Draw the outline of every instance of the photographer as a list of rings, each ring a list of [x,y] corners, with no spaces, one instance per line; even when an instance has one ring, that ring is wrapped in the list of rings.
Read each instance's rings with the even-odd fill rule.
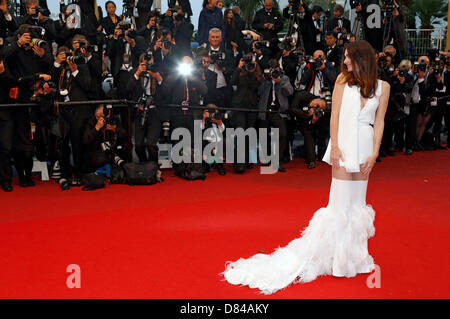
[[[75,35],[72,40],[72,49],[75,55],[83,57],[88,68],[91,78],[91,88],[89,92],[89,99],[96,100],[102,99],[104,97],[104,93],[101,86],[102,84],[102,62],[101,58],[96,51],[96,46],[90,45],[87,39],[82,35]]]
[[[449,99],[440,99],[436,107],[436,110],[433,121],[434,123],[433,132],[435,136],[436,149],[445,149],[449,147],[448,138],[447,139],[447,145],[443,146],[441,142],[441,137],[442,123],[444,119],[446,129],[450,128],[450,103]],[[450,59],[440,61],[445,63],[439,71],[443,85],[441,88],[437,87],[436,93],[438,97],[446,96],[450,95]]]
[[[322,89],[326,87],[333,91],[335,82],[337,77],[336,71],[334,67],[328,63],[326,59],[323,51],[319,50],[314,52],[313,59],[309,61],[309,68],[306,69],[302,77],[300,84],[300,90],[305,90],[310,93],[316,96],[324,97],[325,92]]]
[[[149,19],[149,14],[151,10],[153,4],[153,0],[140,0],[138,1],[137,2],[137,7],[136,5],[138,15],[135,20],[136,22],[136,29],[139,29],[145,26]]]
[[[80,186],[81,182],[80,178],[84,172],[85,165],[83,158],[83,145],[82,141],[83,127],[92,114],[92,108],[88,105],[83,105],[75,106],[65,105],[59,107],[61,138],[60,144],[61,146],[59,162],[61,166],[61,178],[59,182],[62,189],[67,189],[71,186]],[[51,71],[52,78],[59,79],[57,87],[58,95],[58,99],[63,102],[76,101],[87,101],[89,97],[89,93],[91,89],[91,75],[83,57],[77,56],[70,56],[68,48],[63,46],[58,49],[56,58]],[[75,167],[72,170],[70,158],[71,152]]]
[[[234,108],[258,109],[258,87],[262,84],[263,78],[262,72],[260,67],[256,60],[256,56],[250,53],[240,60],[238,66],[234,72],[231,81],[231,85],[237,88],[232,97],[231,106]],[[233,128],[241,128],[245,130],[256,127],[258,117],[258,113],[254,112],[240,112],[234,111],[232,118]],[[249,154],[250,150],[257,150],[257,145],[250,145],[250,141],[248,137],[246,137],[245,146],[245,164],[239,163],[237,161],[237,154],[235,154],[234,169],[236,173],[241,173],[245,171],[245,169],[251,169],[252,167]]]
[[[343,52],[343,48],[337,44],[338,38],[336,33],[334,32],[328,32],[326,36],[326,47],[325,51],[326,55],[326,59],[334,68],[336,72],[336,74],[340,73],[340,69],[342,61]]]
[[[147,25],[141,28],[136,31],[137,35],[142,36],[147,44],[148,44],[148,48],[153,48],[158,38],[158,32],[161,28],[160,24],[161,22],[159,11],[155,10],[154,10],[149,13],[149,19]]]
[[[162,104],[162,86],[163,78],[157,70],[153,55],[150,51],[142,54],[140,58],[140,63],[138,68],[131,71],[133,75],[130,79],[127,88],[129,95],[132,100],[138,101],[137,109],[135,113],[135,150],[140,162],[155,161],[157,164],[158,160],[159,150],[157,145],[160,135],[161,125],[158,107]]]
[[[205,136],[205,140],[203,140],[203,148],[205,149],[208,143],[213,145],[214,147],[212,150],[211,154],[203,154],[203,167],[206,173],[210,171],[211,168],[216,168],[220,176],[221,175],[227,175],[224,166],[224,157],[219,155],[217,147],[220,142],[224,143],[223,142],[224,137],[223,133],[225,130],[225,126],[222,120],[222,114],[217,110],[217,106],[213,104],[208,104],[206,109],[203,111],[203,115],[201,127],[202,131],[202,136]]]
[[[265,0],[264,4],[264,8],[257,11],[254,17],[252,24],[252,28],[258,32],[262,35],[263,40],[270,41],[272,45],[270,49],[277,53],[279,50],[277,46],[278,42],[278,34],[283,28],[283,21],[281,16],[277,9],[274,8],[273,0]]]
[[[224,49],[224,45],[222,42],[222,32],[218,29],[214,28],[210,30],[208,40],[209,44],[205,48],[208,53],[209,61],[207,68],[209,76],[207,80],[209,79],[208,92],[205,98],[205,103],[211,103],[221,107],[228,107],[230,102],[232,91],[231,86],[229,85],[231,76],[234,70],[234,59],[232,53],[228,50]]]
[[[287,144],[287,130],[285,120],[280,113],[288,111],[289,103],[288,97],[293,93],[293,88],[288,77],[281,72],[279,66],[278,61],[272,60],[268,63],[271,66],[269,78],[265,79],[258,89],[259,100],[258,109],[263,112],[259,113],[259,118],[262,122],[261,127],[272,128],[279,128],[279,149],[278,156],[279,154],[278,172],[287,172],[282,166],[281,160]],[[270,113],[265,113],[264,111],[268,111]]]
[[[392,89],[385,117],[385,123],[383,135],[379,153],[381,157],[385,157],[386,155],[393,156],[395,155],[392,148],[392,142],[395,131],[399,134],[404,134],[404,128],[401,133],[401,126],[404,126],[406,116],[404,107],[406,103],[406,97],[411,93],[414,79],[408,72],[408,70],[404,67],[398,67],[389,77],[388,81],[390,84]],[[397,136],[397,140],[402,148],[404,143]]]
[[[49,10],[41,7],[40,8],[38,0],[26,0],[25,3],[26,13],[24,16],[14,17],[14,22],[17,28],[24,24],[42,27],[45,31],[41,39],[45,39],[46,41],[53,40],[57,38],[57,34],[53,20],[49,18],[50,14]]]
[[[434,141],[433,145],[427,145],[426,148],[428,150],[445,149],[441,146],[440,134],[442,126],[442,119],[446,105],[446,99],[442,99],[446,94],[447,89],[445,84],[444,71],[446,61],[438,56],[440,55],[436,55],[432,64],[430,68],[429,80],[430,88],[430,93],[431,99],[429,107],[429,113],[431,117],[425,125],[425,131],[434,124],[433,129]]]
[[[291,37],[297,40],[296,41],[297,47],[302,46],[302,35],[303,25],[305,17],[307,5],[301,0],[289,0],[288,4],[283,10],[283,16],[285,19],[289,19],[289,23],[287,37]]]
[[[337,35],[337,39],[341,39],[341,36],[345,36],[349,33],[351,32],[351,21],[343,17],[344,13],[344,7],[340,5],[336,5],[334,8],[334,17],[329,20],[327,26],[327,32],[332,32]]]
[[[405,146],[405,155],[409,155],[413,153],[413,150],[420,151],[424,150],[419,138],[423,137],[419,133],[419,129],[423,127],[424,128],[423,124],[424,114],[427,108],[427,101],[430,92],[427,78],[429,61],[428,57],[423,56],[419,58],[419,64],[414,76],[413,87],[411,94],[409,109],[409,113],[406,119]]]
[[[391,115],[392,120],[394,139],[395,144],[394,151],[403,151],[405,144],[405,139],[404,141],[406,118],[409,111],[409,106],[407,106],[407,102],[410,97],[414,81],[414,76],[409,73],[412,65],[410,61],[404,59],[400,64],[396,73],[390,83],[391,85],[391,95],[388,108],[391,110],[392,116]],[[389,145],[392,138],[391,136],[389,140],[383,144]],[[391,155],[388,151],[385,152]]]
[[[10,39],[3,51],[11,76],[18,82],[18,86],[14,89],[14,93],[9,95],[12,99],[11,103],[25,103],[29,102],[34,92],[29,80],[24,80],[27,79],[35,80],[36,74],[47,73],[53,59],[45,42],[40,39],[32,38],[34,29],[39,27],[24,24],[19,27],[16,37]],[[15,133],[14,134],[14,163],[19,176],[19,185],[25,187],[30,186],[34,186],[31,176],[33,163],[33,146],[30,134],[31,130],[30,115],[29,107],[15,107],[13,113]]]
[[[201,97],[207,94],[207,87],[201,79],[200,75],[194,71],[194,64],[192,58],[185,55],[178,66],[177,72],[174,72],[168,76],[166,83],[163,87],[163,96],[166,96],[168,104],[175,104],[180,106],[174,107],[170,107],[170,124],[173,130],[180,127],[188,129],[192,137],[194,133],[194,120],[201,120],[202,116],[202,113],[196,110],[189,108],[189,105],[199,106]],[[194,141],[192,138],[191,147],[192,151],[194,148]],[[172,144],[176,144],[176,140],[172,140]],[[192,155],[188,157],[192,162]],[[201,154],[201,150],[198,150],[198,154]],[[188,156],[190,154],[184,154]]]
[[[302,36],[303,36],[304,46],[307,55],[311,55],[317,50],[323,50],[323,38],[322,31],[323,33],[323,28],[321,24],[320,18],[324,10],[319,6],[314,6],[311,11],[307,6],[305,9],[305,15]]]
[[[306,163],[308,169],[313,169],[316,165],[315,163],[316,155],[315,151],[316,139],[319,143],[319,154],[324,154],[326,149],[326,144],[325,142],[328,135],[327,126],[327,121],[330,116],[324,116],[329,109],[326,100],[304,91],[297,91],[294,95],[289,111],[295,115],[299,129],[304,137],[304,144],[306,152]]]
[[[118,119],[115,118],[111,104],[106,106],[100,105],[96,108],[94,116],[91,116],[85,125],[83,133],[84,153],[84,160],[86,164],[86,173],[92,173],[107,164],[121,166],[125,161],[128,156],[127,147],[127,131],[120,127]]]
[[[279,50],[279,54],[275,54],[270,48],[270,42],[268,41],[252,41],[251,46],[253,54],[256,55],[256,62],[258,63],[262,70],[269,68],[269,61],[273,59],[279,60],[281,56],[281,52]]]
[[[160,72],[163,76],[167,76],[168,73],[170,73],[176,63],[174,61],[178,58],[175,55],[176,47],[174,42],[170,31],[166,29],[161,29],[158,33],[156,42],[153,49],[154,62]]]
[[[111,61],[111,72],[114,77],[114,82],[118,90],[119,98],[127,98],[126,88],[129,78],[129,72],[132,68],[136,68],[139,63],[139,56],[144,52],[146,47],[144,38],[137,35],[136,31],[132,30],[130,24],[125,21],[121,21],[115,29],[113,37],[108,40],[107,49],[107,54]]]
[[[287,37],[281,43],[281,47],[283,51],[281,61],[282,68],[286,76],[288,76],[290,80],[292,86],[294,86],[295,80],[297,73],[297,68],[299,60],[299,56],[298,51],[295,49],[296,47],[295,39]]]

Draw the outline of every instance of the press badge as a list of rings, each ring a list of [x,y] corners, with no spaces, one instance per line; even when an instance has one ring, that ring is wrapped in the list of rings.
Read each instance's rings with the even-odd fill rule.
[[[321,34],[320,33],[316,35],[316,42],[321,42]]]

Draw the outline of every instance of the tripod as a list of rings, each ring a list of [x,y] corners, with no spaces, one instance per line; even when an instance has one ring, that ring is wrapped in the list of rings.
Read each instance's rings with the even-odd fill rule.
[[[385,11],[386,13],[386,21],[383,32],[383,48],[385,48],[385,46],[389,43],[387,43],[390,38],[391,30],[393,22],[393,16],[392,11]]]

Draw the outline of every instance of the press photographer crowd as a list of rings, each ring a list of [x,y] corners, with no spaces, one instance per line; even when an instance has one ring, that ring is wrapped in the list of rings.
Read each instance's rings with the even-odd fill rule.
[[[190,0],[170,0],[167,12],[152,10],[153,0],[122,0],[123,13],[117,12],[115,1],[107,1],[103,9],[95,0],[60,1],[59,19],[52,19],[46,0],[25,0],[20,3],[20,12],[10,10],[6,0],[1,0],[0,27],[0,182],[3,191],[12,192],[13,165],[18,176],[20,188],[34,186],[32,175],[33,160],[47,162],[51,177],[57,180],[63,191],[77,185],[92,189],[103,187],[108,177],[110,183],[151,184],[163,181],[158,164],[160,144],[166,143],[177,144],[171,133],[178,128],[187,128],[193,137],[195,120],[201,121],[201,130],[211,129],[210,142],[216,143],[226,137],[221,134],[226,128],[278,128],[279,172],[287,172],[283,165],[295,156],[304,158],[307,169],[313,169],[326,150],[334,84],[341,69],[345,45],[360,40],[367,40],[377,52],[379,78],[390,83],[391,91],[379,161],[388,156],[448,148],[445,140],[441,141],[441,134],[449,125],[450,60],[447,53],[434,49],[423,56],[411,56],[407,50],[405,13],[396,1],[349,1],[357,16],[354,23],[344,17],[344,8],[338,4],[329,7],[309,6],[301,0],[292,0],[280,11],[272,0],[266,0],[250,22],[242,17],[239,7],[225,8],[223,1],[204,0],[195,36]],[[255,166],[259,149],[257,141],[247,138],[245,142],[245,160],[224,166],[230,160],[213,152],[199,161],[172,163],[175,175],[189,180],[205,178],[212,168],[222,175],[231,172],[241,174]],[[380,4],[380,26],[370,26],[367,5]],[[293,143],[297,131],[303,135],[304,145],[294,148]],[[194,142],[183,156],[194,157]]]

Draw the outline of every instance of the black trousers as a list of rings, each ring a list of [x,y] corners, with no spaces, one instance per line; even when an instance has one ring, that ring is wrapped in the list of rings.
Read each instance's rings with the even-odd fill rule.
[[[14,120],[13,152],[14,164],[16,169],[19,177],[21,179],[25,177],[31,178],[33,162],[32,155],[33,157],[33,148],[31,132],[30,110],[26,107],[16,107],[13,114]]]
[[[14,123],[13,119],[9,116],[4,116],[3,118],[0,114],[0,183],[11,182],[12,176],[11,160],[14,130]],[[9,110],[2,112],[10,112]]]
[[[87,171],[87,166],[84,160],[83,142],[82,139],[84,127],[89,119],[89,114],[78,113],[76,110],[64,109],[60,111],[62,116],[61,121],[63,136],[60,142],[60,159],[59,157],[62,178],[68,179],[75,175],[75,177],[79,178]],[[70,159],[72,154],[74,167],[72,168]]]
[[[416,141],[417,112],[419,105],[420,104],[411,104],[410,107],[410,111],[406,118],[405,139],[405,145],[406,149],[413,149],[414,144]]]
[[[306,155],[306,162],[309,163],[315,162],[316,156],[315,149],[316,141],[318,145],[318,154],[321,159],[326,150],[326,138],[328,134],[327,127],[327,117],[322,117],[314,124],[309,124],[309,119],[300,119],[298,122],[298,127],[304,138],[304,143]]]
[[[262,128],[279,128],[279,141],[275,141],[279,146],[279,166],[281,163],[283,154],[287,145],[287,130],[285,121],[279,113],[266,113],[266,120],[261,121],[260,126]],[[267,139],[266,147],[271,151],[271,145],[270,134]],[[263,151],[267,154],[271,154],[267,149]]]
[[[143,120],[144,112],[139,110],[135,119],[135,151],[138,157],[140,162],[153,161],[158,162],[159,154],[159,150],[157,144],[160,136],[161,128],[161,122],[156,108],[148,110],[146,118],[143,124]]]

